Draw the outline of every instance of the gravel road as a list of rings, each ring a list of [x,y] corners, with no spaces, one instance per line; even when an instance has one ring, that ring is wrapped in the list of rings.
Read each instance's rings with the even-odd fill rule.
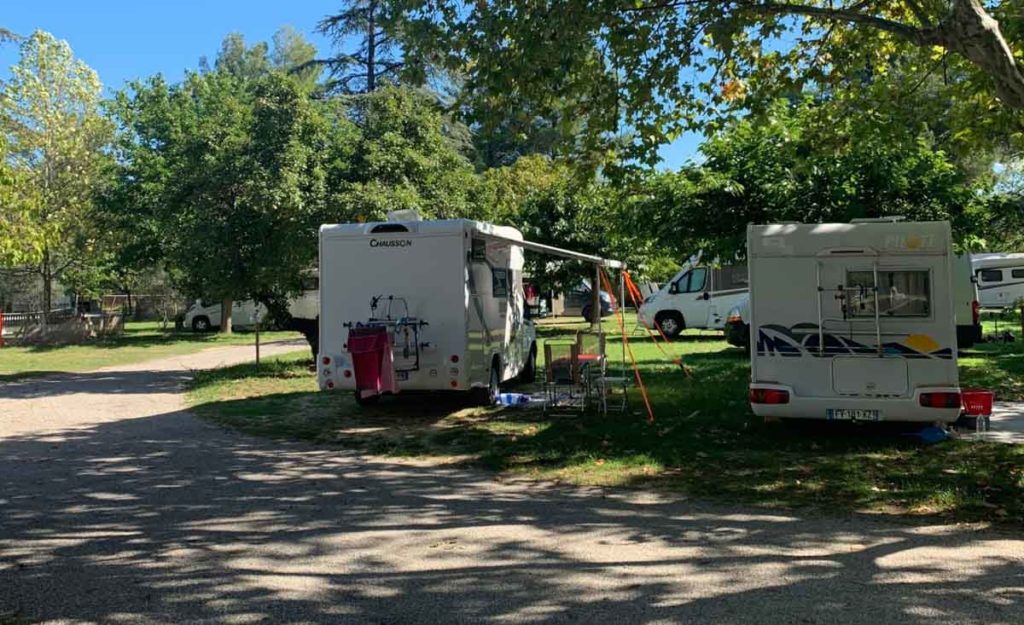
[[[208,425],[184,411],[181,385],[189,370],[244,361],[252,349],[232,347],[123,367],[0,385],[0,623],[199,623],[222,624],[275,623],[815,623],[940,623],[1019,624],[1024,622],[1024,543],[1017,534],[865,516],[795,513],[706,504],[642,493],[619,493],[500,481],[481,473],[367,457],[335,449],[249,438]],[[269,352],[297,349],[279,344]]]

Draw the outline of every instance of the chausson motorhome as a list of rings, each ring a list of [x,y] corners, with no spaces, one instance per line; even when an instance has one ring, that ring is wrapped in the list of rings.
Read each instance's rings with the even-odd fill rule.
[[[500,383],[515,377],[533,378],[537,351],[534,326],[526,317],[522,278],[523,260],[522,234],[516,229],[462,219],[421,221],[414,215],[395,215],[390,222],[325,225],[320,228],[320,295],[318,377],[320,389],[353,391],[361,402],[375,400],[381,393],[405,390],[475,391],[485,403],[496,399]],[[379,350],[369,358],[361,357],[368,350]]]
[[[977,278],[980,304],[984,308],[1008,308],[1024,300],[1024,253],[985,253],[971,255],[971,264]]]
[[[702,264],[698,260],[687,264],[668,282],[645,300],[639,311],[640,322],[650,326],[655,322],[668,337],[675,337],[687,328],[724,329],[726,315],[747,293],[749,286],[746,265],[732,265],[714,266]]]
[[[749,400],[758,416],[838,420],[950,422],[959,417],[961,404],[957,367],[953,304],[951,235],[948,222],[860,221],[848,224],[786,224],[748,226],[748,259],[751,283],[750,306],[752,377]]]

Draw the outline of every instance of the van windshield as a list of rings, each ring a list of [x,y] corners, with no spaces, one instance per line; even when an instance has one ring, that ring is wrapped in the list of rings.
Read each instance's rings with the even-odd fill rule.
[[[702,267],[692,269],[685,273],[675,281],[675,291],[678,293],[688,293],[699,292],[704,290],[707,274],[707,269]]]

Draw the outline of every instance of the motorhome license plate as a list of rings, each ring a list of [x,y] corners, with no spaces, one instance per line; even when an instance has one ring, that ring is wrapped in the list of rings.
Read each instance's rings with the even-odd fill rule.
[[[396,371],[396,381],[408,381],[409,377],[409,371]]]
[[[880,421],[880,411],[871,409],[827,409],[826,414],[828,420],[870,421]]]

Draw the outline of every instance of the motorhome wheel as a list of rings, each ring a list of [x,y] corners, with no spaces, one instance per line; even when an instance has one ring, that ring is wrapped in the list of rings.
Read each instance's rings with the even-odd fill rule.
[[[655,320],[660,327],[663,333],[669,338],[673,338],[679,335],[685,328],[685,324],[681,315],[677,312],[673,311],[659,313]]]
[[[535,381],[536,377],[536,369],[537,349],[536,344],[531,344],[530,351],[528,357],[519,376],[519,381],[523,383],[531,383]]]
[[[367,396],[362,395],[361,391],[357,390],[354,393],[355,401],[361,406],[367,406],[374,405],[378,402],[380,398],[380,394],[375,394]]]
[[[208,318],[204,316],[200,316],[193,319],[192,323],[192,327],[193,331],[198,332],[205,332],[209,331],[211,327],[210,322]]]

